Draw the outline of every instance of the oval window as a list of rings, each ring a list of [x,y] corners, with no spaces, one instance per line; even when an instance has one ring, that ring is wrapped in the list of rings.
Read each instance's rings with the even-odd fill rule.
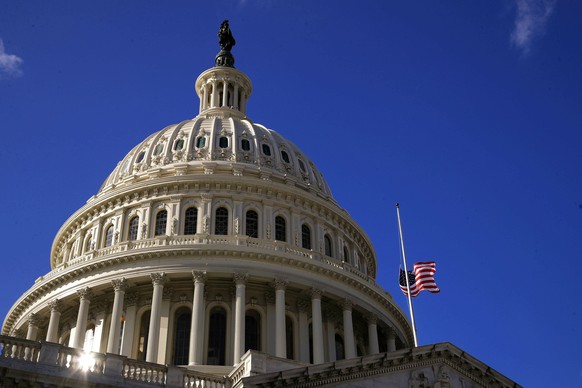
[[[246,151],[250,151],[250,143],[248,139],[242,139],[241,142],[241,146],[242,150]]]
[[[141,151],[138,155],[136,161],[136,163],[140,163],[144,158],[145,154],[145,151]]]
[[[162,153],[164,146],[164,144],[162,143],[156,146],[154,150],[154,155],[157,156]]]
[[[206,138],[202,136],[200,137],[198,137],[196,141],[196,147],[198,148],[202,148],[204,147],[206,142]]]
[[[222,148],[227,148],[228,146],[228,138],[224,136],[223,136],[219,138],[219,147]]]
[[[183,139],[179,139],[175,141],[174,150],[177,151],[178,151],[182,149],[184,145],[184,141]]]
[[[300,165],[300,169],[305,173],[307,172],[306,169],[306,168],[302,160],[300,159],[298,159],[299,165]]]
[[[290,163],[290,160],[288,155],[285,151],[281,151],[281,156],[284,162],[286,163]]]
[[[263,154],[267,156],[271,156],[271,151],[269,145],[265,144],[262,144],[262,148]]]

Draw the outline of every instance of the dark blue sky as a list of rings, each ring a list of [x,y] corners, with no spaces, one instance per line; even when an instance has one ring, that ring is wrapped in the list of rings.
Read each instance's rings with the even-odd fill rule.
[[[573,0],[429,1],[408,2],[360,1],[179,1],[21,2],[0,0],[0,162],[4,166],[0,193],[3,273],[1,315],[42,275],[49,271],[49,255],[53,237],[62,223],[92,195],[127,152],[150,133],[196,115],[199,102],[192,86],[199,73],[212,66],[218,49],[216,33],[222,19],[229,19],[237,44],[233,50],[237,67],[250,77],[255,88],[248,104],[248,117],[288,137],[310,156],[325,175],[336,199],[368,233],[378,253],[379,282],[406,311],[406,300],[397,287],[399,252],[395,202],[401,206],[408,261],[437,260],[439,295],[423,293],[414,300],[420,345],[449,341],[526,387],[582,387],[582,357],[577,350],[582,344],[578,278],[582,263],[582,2]]]

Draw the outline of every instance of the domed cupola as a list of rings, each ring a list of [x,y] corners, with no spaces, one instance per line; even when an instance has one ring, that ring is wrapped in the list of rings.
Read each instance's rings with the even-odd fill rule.
[[[243,118],[246,114],[246,103],[252,91],[252,85],[250,79],[242,72],[234,68],[234,58],[231,52],[232,46],[235,46],[235,41],[230,30],[227,19],[222,24],[218,33],[221,50],[217,55],[215,59],[216,66],[202,73],[198,78],[195,85],[196,91],[200,99],[200,114],[228,114],[239,115]]]

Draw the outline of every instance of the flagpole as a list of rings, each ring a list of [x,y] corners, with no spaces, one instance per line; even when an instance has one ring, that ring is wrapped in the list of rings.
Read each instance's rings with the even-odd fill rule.
[[[410,289],[410,285],[408,273],[404,244],[402,230],[400,214],[399,205],[397,202],[396,206],[398,222],[399,230],[400,242],[402,253],[403,260],[404,264],[405,277],[406,281],[407,293],[409,308],[411,319],[412,327],[414,342],[414,346],[418,348],[418,343],[417,338],[415,321]]]

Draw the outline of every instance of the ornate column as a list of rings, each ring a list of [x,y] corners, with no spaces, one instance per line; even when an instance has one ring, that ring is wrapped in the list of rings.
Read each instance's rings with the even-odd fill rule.
[[[138,298],[137,294],[133,293],[128,293],[124,299],[124,303],[126,310],[125,317],[125,321],[124,328],[121,341],[121,350],[120,354],[124,356],[130,357],[133,345],[133,342],[135,326],[137,309],[137,302]]]
[[[160,273],[153,273],[150,275],[153,283],[153,291],[148,338],[148,343],[146,357],[146,362],[157,362],[157,355],[159,343],[159,336],[161,312],[161,308],[164,284],[168,281],[165,272]]]
[[[276,316],[275,303],[276,301],[275,294],[270,290],[265,293],[266,310],[267,318],[267,339],[276,338]],[[276,353],[275,341],[267,341],[267,353],[273,355],[277,354]]]
[[[38,332],[38,325],[40,320],[37,314],[33,313],[28,316],[28,327],[26,337],[27,340],[36,340],[36,339]]]
[[[234,91],[233,102],[233,106],[237,109],[239,109],[238,94],[238,84],[235,80],[234,85]]]
[[[216,81],[214,80],[212,80],[211,85],[212,85],[211,100],[211,106],[209,107],[213,108],[216,107],[217,104],[216,103],[218,95],[216,85]]]
[[[227,99],[228,93],[228,84],[226,80],[223,80],[223,94],[222,107],[227,107],[228,105],[228,97]]]
[[[111,282],[114,289],[114,299],[109,333],[107,347],[107,353],[119,354],[119,345],[121,322],[122,314],[125,292],[128,288],[128,284],[125,278],[119,278],[121,279],[116,279]]]
[[[202,91],[203,91],[200,103],[200,112],[203,110],[207,108],[208,92],[207,84],[204,84],[202,87]]]
[[[248,274],[244,273],[234,273],[234,281],[236,286],[235,313],[235,324],[233,354],[233,362],[235,365],[239,363],[245,349],[245,304],[246,306],[245,291],[246,285],[248,278]]]
[[[342,304],[343,314],[344,337],[344,341],[345,355],[346,359],[354,358],[357,354],[355,348],[354,334],[353,330],[352,313],[352,307],[353,305],[351,301],[347,299],[345,299]]]
[[[203,271],[192,271],[194,286],[193,302],[191,320],[191,329],[189,343],[189,365],[199,365],[203,363],[204,324],[204,293],[205,283],[207,279],[207,273]]]
[[[308,320],[309,300],[304,299],[300,299],[297,303],[298,315],[299,337],[299,361],[306,363],[310,363],[309,348],[309,329]]]
[[[322,317],[321,300],[322,290],[315,288],[311,289],[312,305],[312,336],[313,342],[312,346],[313,352],[313,364],[319,364],[324,362],[324,354],[323,331]]]
[[[367,315],[368,327],[368,348],[369,354],[375,354],[379,353],[378,333],[377,330],[377,319],[376,315],[370,313]]]
[[[80,303],[74,335],[72,343],[74,348],[81,349],[83,348],[87,323],[90,301],[92,294],[91,290],[87,287],[79,290],[76,292],[80,299]]]
[[[46,341],[49,342],[58,343],[58,328],[59,326],[62,307],[62,303],[58,298],[48,302],[51,311],[49,321],[49,325],[48,325]]]
[[[285,307],[285,290],[288,283],[287,281],[279,279],[275,279],[274,283],[276,300],[275,313],[276,320],[275,318],[276,335],[275,339],[276,357],[287,358],[286,341],[286,330]]]

